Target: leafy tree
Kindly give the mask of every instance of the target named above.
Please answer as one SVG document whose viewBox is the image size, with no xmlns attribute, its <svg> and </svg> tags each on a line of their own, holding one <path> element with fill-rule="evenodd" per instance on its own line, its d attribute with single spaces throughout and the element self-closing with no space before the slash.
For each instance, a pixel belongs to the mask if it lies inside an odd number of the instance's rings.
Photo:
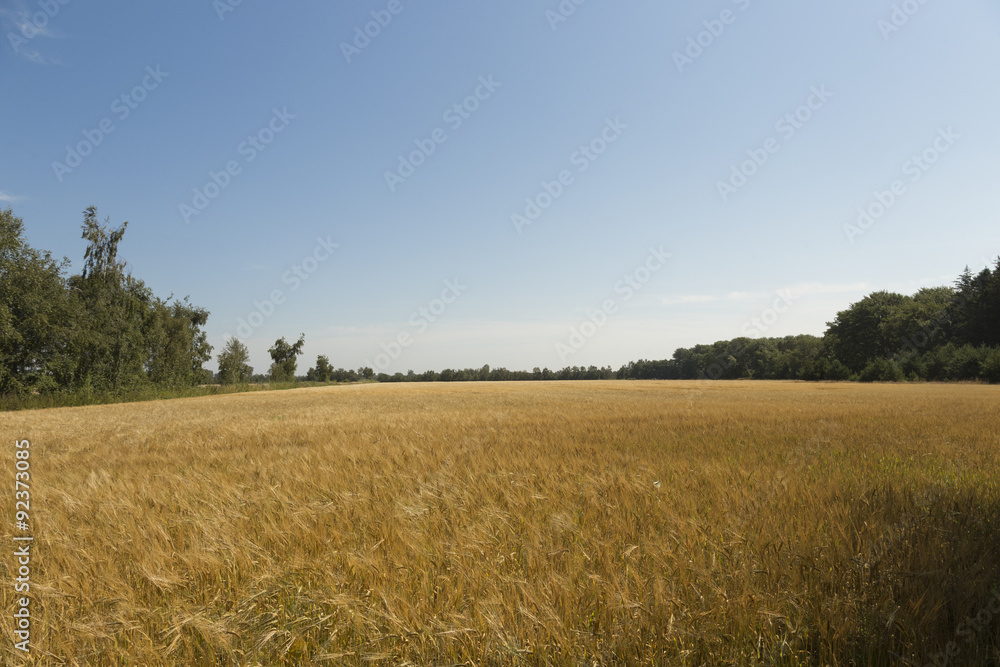
<svg viewBox="0 0 1000 667">
<path fill-rule="evenodd" d="M 336 379 L 340 381 L 339 375 L 344 375 L 347 373 L 341 369 L 338 371 L 333 368 L 327 356 L 320 354 L 317 358 L 316 366 L 307 371 L 306 377 L 307 381 L 326 382 Z"/>
<path fill-rule="evenodd" d="M 218 355 L 219 375 L 219 380 L 222 385 L 241 384 L 250 382 L 253 376 L 253 368 L 248 365 L 249 353 L 245 345 L 233 336 L 227 342 L 222 352 Z"/>
<path fill-rule="evenodd" d="M 852 304 L 847 310 L 839 312 L 833 322 L 828 324 L 826 336 L 835 357 L 854 372 L 860 372 L 874 360 L 891 358 L 901 347 L 903 343 L 892 323 L 899 318 L 900 308 L 913 299 L 900 294 L 881 291 L 867 296 L 859 302 Z"/>
<path fill-rule="evenodd" d="M 947 339 L 945 331 L 948 321 L 948 309 L 954 298 L 954 290 L 948 287 L 923 288 L 911 297 L 906 297 L 899 305 L 888 314 L 881 326 L 887 340 L 897 345 L 896 353 L 904 358 L 942 345 Z"/>
<path fill-rule="evenodd" d="M 1000 257 L 993 271 L 986 267 L 974 277 L 967 267 L 956 283 L 956 296 L 951 310 L 953 329 L 952 341 L 957 345 L 967 344 L 1000 347 Z"/>
<path fill-rule="evenodd" d="M 327 382 L 331 380 L 334 370 L 327 356 L 323 355 L 318 355 L 315 368 L 317 381 L 323 382 Z"/>
<path fill-rule="evenodd" d="M 144 283 L 128 273 L 118 251 L 128 223 L 116 229 L 98 222 L 96 207 L 85 209 L 81 237 L 87 242 L 82 273 L 64 278 L 68 260 L 57 264 L 49 254 L 33 250 L 24 239 L 23 222 L 9 209 L 0 212 L 0 394 L 70 388 L 117 392 L 142 384 L 187 385 L 202 382 L 206 373 L 202 366 L 212 353 L 203 329 L 209 312 L 191 305 L 187 299 L 175 302 L 158 300 Z"/>
<path fill-rule="evenodd" d="M 210 360 L 212 348 L 202 327 L 206 324 L 209 313 L 205 310 L 194 306 L 186 299 L 171 303 L 155 300 L 151 314 L 147 318 L 145 335 L 149 356 L 146 366 L 149 379 L 155 384 L 167 386 L 188 386 L 201 383 L 204 378 L 203 364 Z"/>
<path fill-rule="evenodd" d="M 148 330 L 148 320 L 155 308 L 155 297 L 143 282 L 126 273 L 126 263 L 117 259 L 118 247 L 127 227 L 127 222 L 117 229 L 102 226 L 97 220 L 96 208 L 92 206 L 84 211 L 83 238 L 88 242 L 83 273 L 70 278 L 69 285 L 80 306 L 86 326 L 80 328 L 73 340 L 73 352 L 77 360 L 75 385 L 116 392 L 147 382 L 146 367 L 149 358 L 143 333 Z"/>
<path fill-rule="evenodd" d="M 981 367 L 980 372 L 982 377 L 990 383 L 1000 383 L 1000 348 L 992 348 L 985 356 L 981 363 Z"/>
<path fill-rule="evenodd" d="M 76 305 L 67 293 L 64 273 L 69 261 L 55 262 L 49 253 L 32 249 L 25 240 L 23 223 L 9 207 L 0 212 L 0 393 L 22 393 L 32 390 L 47 391 L 68 383 L 72 377 L 75 363 L 67 345 L 77 324 Z"/>
<path fill-rule="evenodd" d="M 295 344 L 289 344 L 284 337 L 277 340 L 273 346 L 268 350 L 273 362 L 270 369 L 270 377 L 273 382 L 285 382 L 294 380 L 297 364 L 296 356 L 301 355 L 305 340 L 303 333 Z"/>
</svg>

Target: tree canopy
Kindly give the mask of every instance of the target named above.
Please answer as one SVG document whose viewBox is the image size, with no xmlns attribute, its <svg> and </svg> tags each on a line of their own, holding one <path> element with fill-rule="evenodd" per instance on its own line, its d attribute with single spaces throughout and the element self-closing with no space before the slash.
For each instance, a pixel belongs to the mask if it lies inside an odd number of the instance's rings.
<svg viewBox="0 0 1000 667">
<path fill-rule="evenodd" d="M 203 382 L 207 376 L 202 364 L 210 359 L 211 349 L 203 329 L 210 313 L 183 300 L 157 298 L 143 282 L 131 274 L 117 253 L 128 223 L 116 228 L 98 223 L 96 207 L 85 209 L 81 236 L 86 243 L 82 272 L 67 277 L 69 261 L 56 262 L 48 253 L 32 249 L 25 239 L 23 222 L 8 208 L 0 213 L 0 394 L 41 393 L 67 389 L 118 393 L 143 386 L 187 386 Z"/>
</svg>

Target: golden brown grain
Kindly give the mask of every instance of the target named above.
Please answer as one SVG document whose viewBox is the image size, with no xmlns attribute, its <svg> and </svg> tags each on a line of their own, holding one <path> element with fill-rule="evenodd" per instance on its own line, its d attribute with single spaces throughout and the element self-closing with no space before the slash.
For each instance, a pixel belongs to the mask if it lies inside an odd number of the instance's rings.
<svg viewBox="0 0 1000 667">
<path fill-rule="evenodd" d="M 578 382 L 361 385 L 3 414 L 6 470 L 13 490 L 13 440 L 28 437 L 32 442 L 33 652 L 25 664 L 118 665 L 499 664 L 856 665 L 925 664 L 955 639 L 962 619 L 987 607 L 1000 579 L 1000 386 L 876 385 L 725 382 Z M 1000 644 L 1000 616 L 958 646 L 957 664 L 990 664 Z M 13 533 L 12 489 L 2 534 L 7 545 Z M 13 581 L 14 558 L 0 556 L 0 578 Z M 2 609 L 14 611 L 14 591 L 4 583 Z M 0 635 L 13 637 L 12 613 L 3 613 Z M 13 665 L 15 651 L 7 638 L 0 659 Z"/>
</svg>

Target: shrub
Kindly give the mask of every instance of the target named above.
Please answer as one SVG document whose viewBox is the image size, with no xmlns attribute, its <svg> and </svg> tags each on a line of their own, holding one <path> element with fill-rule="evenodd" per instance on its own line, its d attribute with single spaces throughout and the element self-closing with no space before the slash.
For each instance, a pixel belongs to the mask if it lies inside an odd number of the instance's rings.
<svg viewBox="0 0 1000 667">
<path fill-rule="evenodd" d="M 981 363 L 985 357 L 986 348 L 977 348 L 970 345 L 965 345 L 954 349 L 954 353 L 947 363 L 947 373 L 949 378 L 959 380 L 971 380 L 980 377 Z"/>
<path fill-rule="evenodd" d="M 981 377 L 991 383 L 1000 383 L 1000 348 L 992 348 L 987 351 L 982 360 L 980 366 L 980 371 Z"/>
<path fill-rule="evenodd" d="M 905 380 L 905 375 L 901 367 L 896 363 L 887 359 L 882 358 L 870 362 L 862 371 L 859 376 L 859 380 L 863 382 L 899 382 Z"/>
</svg>

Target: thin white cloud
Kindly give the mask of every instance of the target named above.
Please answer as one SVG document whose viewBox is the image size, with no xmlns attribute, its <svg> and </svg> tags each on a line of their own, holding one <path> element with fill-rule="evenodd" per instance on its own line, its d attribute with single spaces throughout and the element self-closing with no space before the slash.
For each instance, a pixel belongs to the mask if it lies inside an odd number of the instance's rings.
<svg viewBox="0 0 1000 667">
<path fill-rule="evenodd" d="M 869 286 L 867 283 L 860 283 L 829 285 L 818 283 L 806 283 L 797 285 L 782 287 L 774 291 L 790 295 L 796 298 L 808 295 L 823 294 L 835 294 L 861 292 L 868 290 Z M 774 292 L 753 292 L 733 291 L 723 296 L 713 295 L 687 295 L 662 299 L 663 305 L 675 305 L 721 301 L 745 301 L 773 297 Z"/>
<path fill-rule="evenodd" d="M 8 44 L 16 54 L 32 62 L 39 64 L 49 64 L 62 65 L 61 61 L 55 56 L 46 57 L 41 53 L 39 39 L 57 39 L 61 37 L 47 25 L 39 25 L 32 20 L 32 12 L 37 13 L 36 8 L 29 8 L 22 2 L 17 1 L 12 3 L 14 7 L 0 8 L 0 28 L 6 37 Z M 51 19 L 54 14 L 47 14 Z"/>
<path fill-rule="evenodd" d="M 13 202 L 17 201 L 21 199 L 21 197 L 10 195 L 0 190 L 0 201 L 7 202 Z"/>
<path fill-rule="evenodd" d="M 719 300 L 720 297 L 708 295 L 684 295 L 686 296 L 664 298 L 662 301 L 664 305 L 668 305 L 709 302 Z"/>
<path fill-rule="evenodd" d="M 858 283 L 833 285 L 826 285 L 819 283 L 806 283 L 782 288 L 777 291 L 789 293 L 796 296 L 801 296 L 817 294 L 837 294 L 867 291 L 870 287 L 868 283 L 862 282 Z"/>
</svg>

